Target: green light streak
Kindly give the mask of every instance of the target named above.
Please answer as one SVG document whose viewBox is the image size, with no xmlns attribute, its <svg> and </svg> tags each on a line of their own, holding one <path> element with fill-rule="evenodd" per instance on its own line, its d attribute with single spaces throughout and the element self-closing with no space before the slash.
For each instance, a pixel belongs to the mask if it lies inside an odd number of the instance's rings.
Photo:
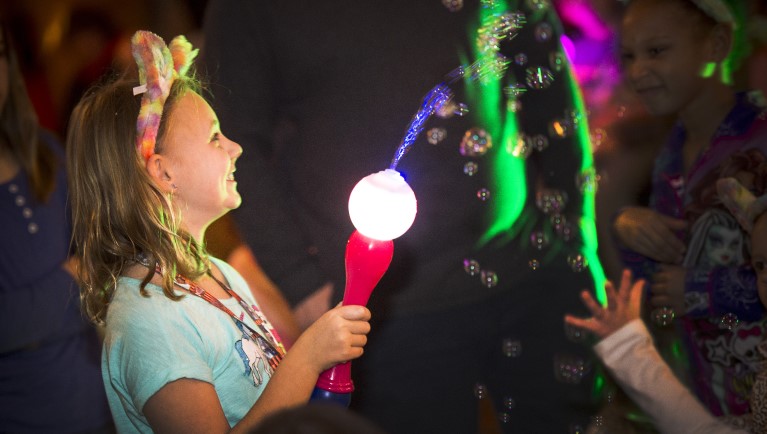
<svg viewBox="0 0 767 434">
<path fill-rule="evenodd" d="M 501 79 L 491 75 L 479 80 L 466 79 L 467 96 L 474 101 L 483 126 L 493 139 L 494 146 L 498 148 L 491 163 L 494 175 L 490 182 L 494 196 L 505 199 L 492 201 L 490 205 L 490 225 L 479 241 L 479 245 L 484 245 L 499 234 L 511 232 L 524 208 L 527 192 L 524 159 L 512 155 L 507 149 L 507 145 L 514 145 L 519 137 L 519 131 L 516 116 L 505 107 L 503 96 Z M 496 1 L 491 8 L 480 8 L 480 23 L 485 23 L 495 15 L 507 9 L 507 1 Z M 476 57 L 482 62 L 490 63 L 496 54 L 495 50 L 486 50 L 478 44 L 473 47 Z M 475 36 L 479 30 L 475 28 L 472 32 Z"/>
<path fill-rule="evenodd" d="M 589 263 L 588 267 L 594 281 L 597 300 L 604 305 L 606 301 L 606 294 L 604 288 L 606 280 L 605 273 L 597 253 L 598 241 L 596 226 L 595 195 L 597 180 L 593 179 L 593 188 L 582 188 L 583 198 L 581 217 L 579 225 L 584 245 L 583 254 Z M 594 169 L 594 164 L 588 125 L 586 118 L 586 111 L 581 91 L 570 68 L 565 68 L 568 73 L 572 99 L 581 121 L 576 129 L 577 138 L 581 149 L 581 173 Z"/>
</svg>

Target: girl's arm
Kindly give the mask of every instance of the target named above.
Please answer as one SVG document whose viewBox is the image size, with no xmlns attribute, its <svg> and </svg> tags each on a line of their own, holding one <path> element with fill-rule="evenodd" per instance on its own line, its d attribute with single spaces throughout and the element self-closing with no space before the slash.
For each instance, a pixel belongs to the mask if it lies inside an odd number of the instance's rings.
<svg viewBox="0 0 767 434">
<path fill-rule="evenodd" d="M 621 387 L 633 401 L 652 418 L 657 429 L 662 433 L 743 434 L 748 432 L 730 427 L 712 416 L 682 383 L 676 378 L 671 370 L 658 353 L 644 324 L 640 319 L 635 319 L 597 344 L 594 349 Z"/>
<path fill-rule="evenodd" d="M 620 288 L 616 291 L 611 283 L 606 283 L 607 307 L 600 306 L 587 291 L 583 293 L 584 302 L 592 314 L 591 318 L 576 318 L 568 315 L 564 318 L 567 323 L 590 331 L 602 339 L 594 348 L 597 354 L 628 396 L 653 419 L 655 426 L 663 433 L 679 434 L 683 433 L 714 434 L 746 433 L 746 431 L 734 429 L 721 422 L 709 413 L 679 381 L 658 353 L 644 324 L 639 317 L 641 305 L 643 281 L 631 282 L 631 273 L 627 270 L 623 272 Z"/>
<path fill-rule="evenodd" d="M 155 433 L 247 433 L 269 414 L 283 408 L 299 405 L 307 402 L 320 373 L 338 363 L 358 358 L 362 355 L 369 330 L 370 310 L 361 306 L 339 306 L 327 312 L 303 333 L 281 362 L 260 397 L 243 419 L 230 429 L 213 385 L 203 381 L 188 379 L 180 379 L 165 385 L 147 401 L 143 410 L 150 425 Z"/>
</svg>

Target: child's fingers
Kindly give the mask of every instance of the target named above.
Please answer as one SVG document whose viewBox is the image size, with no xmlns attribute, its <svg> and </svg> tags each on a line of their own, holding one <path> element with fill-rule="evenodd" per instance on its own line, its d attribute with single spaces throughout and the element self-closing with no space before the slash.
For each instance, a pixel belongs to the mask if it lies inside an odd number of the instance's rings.
<svg viewBox="0 0 767 434">
<path fill-rule="evenodd" d="M 603 314 L 603 310 L 602 306 L 598 304 L 589 291 L 582 291 L 581 296 L 582 300 L 584 304 L 587 308 L 595 317 L 599 317 Z"/>
<path fill-rule="evenodd" d="M 632 287 L 632 273 L 630 269 L 624 269 L 622 273 L 620 287 L 619 291 L 619 295 L 624 301 L 628 301 L 629 296 L 630 292 L 630 288 Z"/>
<path fill-rule="evenodd" d="M 349 320 L 355 320 L 368 321 L 371 317 L 371 313 L 369 309 L 364 306 L 354 305 L 348 305 L 346 306 L 342 306 L 339 308 L 339 312 L 342 318 Z"/>
<path fill-rule="evenodd" d="M 638 317 L 640 312 L 642 309 L 642 294 L 644 291 L 644 286 L 645 282 L 644 279 L 638 279 L 631 288 L 628 297 L 629 297 L 628 304 L 630 309 L 632 313 Z"/>
<path fill-rule="evenodd" d="M 570 315 L 565 315 L 564 319 L 566 323 L 572 326 L 580 328 L 591 332 L 595 332 L 598 326 L 597 322 L 592 318 L 581 318 Z"/>
<path fill-rule="evenodd" d="M 615 310 L 618 304 L 617 297 L 618 299 L 618 295 L 612 282 L 608 281 L 605 285 L 605 291 L 607 304 L 604 308 L 612 310 Z"/>
<path fill-rule="evenodd" d="M 350 321 L 347 327 L 350 333 L 357 335 L 364 335 L 369 333 L 371 329 L 369 322 L 360 320 L 361 321 Z"/>
</svg>

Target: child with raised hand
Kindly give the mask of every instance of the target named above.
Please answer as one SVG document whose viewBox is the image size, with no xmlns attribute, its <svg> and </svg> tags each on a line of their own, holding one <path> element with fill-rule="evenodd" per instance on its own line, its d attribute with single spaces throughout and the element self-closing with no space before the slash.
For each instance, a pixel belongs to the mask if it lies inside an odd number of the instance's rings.
<svg viewBox="0 0 767 434">
<path fill-rule="evenodd" d="M 81 260 L 80 274 L 83 303 L 93 321 L 106 323 L 102 367 L 110 406 L 119 432 L 246 432 L 272 411 L 307 402 L 319 373 L 335 364 L 359 357 L 368 338 L 370 312 L 362 306 L 339 306 L 330 310 L 309 327 L 286 354 L 280 339 L 262 313 L 242 277 L 223 261 L 208 256 L 202 243 L 206 228 L 216 219 L 242 203 L 233 174 L 243 148 L 223 135 L 215 113 L 200 95 L 195 81 L 186 74 L 196 53 L 182 35 L 167 45 L 155 34 L 141 30 L 133 36 L 132 47 L 139 71 L 139 80 L 123 77 L 89 91 L 74 110 L 69 128 L 67 154 L 73 218 L 74 245 Z"/>
<path fill-rule="evenodd" d="M 622 21 L 620 44 L 625 79 L 653 115 L 676 115 L 677 123 L 654 163 L 651 194 L 648 207 L 624 207 L 616 216 L 612 228 L 622 248 L 624 264 L 649 284 L 648 302 L 656 309 L 671 308 L 677 317 L 689 362 L 693 390 L 715 415 L 740 414 L 748 410 L 745 392 L 753 380 L 757 339 L 764 330 L 764 307 L 759 303 L 753 270 L 749 267 L 745 246 L 746 235 L 718 200 L 715 190 L 716 179 L 729 176 L 737 177 L 758 195 L 765 193 L 764 173 L 767 150 L 767 117 L 764 106 L 750 93 L 735 93 L 728 83 L 732 59 L 730 55 L 735 22 L 724 0 L 631 0 Z"/>
<path fill-rule="evenodd" d="M 565 320 L 568 324 L 588 330 L 602 339 L 595 345 L 595 351 L 623 389 L 651 418 L 660 432 L 677 434 L 692 433 L 726 434 L 731 433 L 767 433 L 767 364 L 760 362 L 760 369 L 750 390 L 750 413 L 741 416 L 718 419 L 707 410 L 674 375 L 657 352 L 647 328 L 640 318 L 640 311 L 644 281 L 640 279 L 632 283 L 631 272 L 625 269 L 617 292 L 610 283 L 606 284 L 607 306 L 601 307 L 586 290 L 582 294 L 583 300 L 593 316 L 587 319 L 566 315 Z M 756 198 L 734 178 L 723 178 L 717 182 L 719 195 L 740 224 L 750 233 L 752 265 L 757 275 L 758 293 L 762 303 L 767 306 L 767 201 L 767 194 Z M 762 355 L 767 349 L 767 340 L 758 345 Z"/>
</svg>

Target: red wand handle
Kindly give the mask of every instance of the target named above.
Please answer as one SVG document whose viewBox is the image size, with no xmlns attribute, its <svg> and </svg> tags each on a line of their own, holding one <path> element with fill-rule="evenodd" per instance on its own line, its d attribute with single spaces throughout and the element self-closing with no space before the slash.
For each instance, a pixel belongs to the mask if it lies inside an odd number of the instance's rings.
<svg viewBox="0 0 767 434">
<path fill-rule="evenodd" d="M 346 281 L 343 301 L 343 305 L 366 305 L 373 290 L 390 265 L 393 254 L 393 240 L 380 241 L 365 236 L 355 230 L 351 235 L 347 243 L 345 258 L 346 272 Z M 325 391 L 337 394 L 349 394 L 355 389 L 351 377 L 351 362 L 346 362 L 337 365 L 323 372 L 319 377 L 316 387 Z"/>
</svg>

